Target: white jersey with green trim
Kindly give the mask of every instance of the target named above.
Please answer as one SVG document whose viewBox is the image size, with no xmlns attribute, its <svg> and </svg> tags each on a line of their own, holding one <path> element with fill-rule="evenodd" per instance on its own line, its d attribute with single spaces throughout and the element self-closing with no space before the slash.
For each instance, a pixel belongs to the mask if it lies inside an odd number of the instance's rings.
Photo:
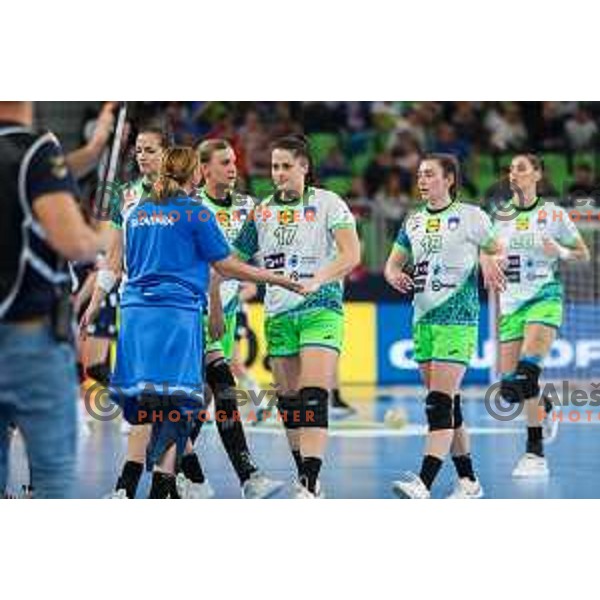
<svg viewBox="0 0 600 600">
<path fill-rule="evenodd" d="M 478 207 L 455 201 L 444 209 L 436 211 L 423 207 L 408 216 L 395 242 L 396 248 L 408 254 L 414 267 L 414 322 L 438 324 L 477 325 L 479 316 L 479 304 L 477 275 L 480 249 L 488 247 L 496 238 L 490 218 Z"/>
<path fill-rule="evenodd" d="M 346 228 L 355 228 L 355 220 L 348 206 L 337 194 L 323 189 L 309 187 L 301 200 L 284 202 L 277 201 L 275 197 L 269 197 L 257 207 L 234 243 L 235 250 L 246 260 L 254 258 L 260 266 L 299 281 L 312 278 L 316 272 L 334 260 L 336 256 L 335 230 Z M 290 311 L 300 311 L 318 308 L 327 308 L 342 312 L 343 286 L 342 280 L 323 285 L 316 293 L 305 297 L 277 286 L 266 286 L 265 309 L 268 315 L 281 314 Z"/>
<path fill-rule="evenodd" d="M 551 202 L 539 200 L 529 209 L 516 209 L 504 219 L 499 215 L 495 220 L 495 226 L 500 239 L 506 247 L 507 263 L 506 273 L 508 281 L 506 290 L 500 295 L 500 307 L 502 315 L 512 314 L 522 306 L 534 301 L 549 299 L 562 301 L 562 286 L 557 274 L 558 258 L 546 256 L 543 249 L 545 236 L 553 239 L 562 246 L 573 247 L 579 238 L 579 232 L 565 209 Z"/>
<path fill-rule="evenodd" d="M 248 217 L 256 205 L 256 201 L 250 196 L 234 192 L 223 203 L 210 197 L 204 187 L 198 192 L 202 203 L 214 213 L 216 220 L 230 245 L 235 241 Z M 240 287 L 240 281 L 231 279 L 224 281 L 220 286 L 220 293 L 224 312 L 231 312 L 237 310 Z"/>
</svg>

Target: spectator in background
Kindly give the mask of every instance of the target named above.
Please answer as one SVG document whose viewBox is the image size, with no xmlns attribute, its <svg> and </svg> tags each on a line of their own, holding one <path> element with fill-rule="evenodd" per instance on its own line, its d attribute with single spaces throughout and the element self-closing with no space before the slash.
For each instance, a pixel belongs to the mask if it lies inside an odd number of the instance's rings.
<svg viewBox="0 0 600 600">
<path fill-rule="evenodd" d="M 392 148 L 392 153 L 394 166 L 400 169 L 407 174 L 411 181 L 414 181 L 419 163 L 422 156 L 422 147 L 414 137 L 408 131 L 400 134 L 396 136 L 395 144 Z"/>
<path fill-rule="evenodd" d="M 574 172 L 574 179 L 568 189 L 568 204 L 581 207 L 586 204 L 592 204 L 596 206 L 600 206 L 600 190 L 595 178 L 592 166 L 588 163 L 582 162 L 575 165 Z"/>
<path fill-rule="evenodd" d="M 571 151 L 579 151 L 588 150 L 594 147 L 598 132 L 597 126 L 587 110 L 583 107 L 579 107 L 573 116 L 567 120 L 564 127 L 568 146 Z"/>
<path fill-rule="evenodd" d="M 236 163 L 238 172 L 242 177 L 246 177 L 248 172 L 247 168 L 246 157 L 242 140 L 236 129 L 234 119 L 232 113 L 225 113 L 218 121 L 208 134 L 206 139 L 224 139 L 228 141 L 233 149 L 237 159 Z"/>
<path fill-rule="evenodd" d="M 394 160 L 393 159 L 391 151 L 387 150 L 376 155 L 367 168 L 364 175 L 367 195 L 372 198 L 377 191 L 382 181 L 386 179 L 388 172 L 392 169 Z"/>
<path fill-rule="evenodd" d="M 251 110 L 246 113 L 243 126 L 239 129 L 239 135 L 246 159 L 247 172 L 249 176 L 259 176 L 264 177 L 269 175 L 270 169 L 270 158 L 268 146 L 269 141 L 267 133 L 258 113 L 254 110 Z"/>
<path fill-rule="evenodd" d="M 564 139 L 564 119 L 560 112 L 560 107 L 557 102 L 546 101 L 542 105 L 542 117 L 541 126 L 537 136 L 537 145 L 547 151 L 559 151 L 563 150 L 565 146 Z"/>
<path fill-rule="evenodd" d="M 508 103 L 500 109 L 492 109 L 485 118 L 485 125 L 490 133 L 490 145 L 492 150 L 496 153 L 501 153 L 521 150 L 526 144 L 528 137 L 527 131 L 524 125 L 519 106 L 513 103 Z"/>
<path fill-rule="evenodd" d="M 454 128 L 448 123 L 443 122 L 438 126 L 437 133 L 437 139 L 433 147 L 433 151 L 438 154 L 444 154 L 451 155 L 457 158 L 461 166 L 462 179 L 461 184 L 464 190 L 472 197 L 477 196 L 478 191 L 468 175 L 468 160 L 470 149 L 469 143 L 465 140 L 458 138 Z"/>
<path fill-rule="evenodd" d="M 451 122 L 459 139 L 469 140 L 471 144 L 477 147 L 482 147 L 484 140 L 484 129 L 482 125 L 481 118 L 477 113 L 474 102 L 470 102 L 463 101 L 454 103 L 454 111 L 451 117 Z"/>
<path fill-rule="evenodd" d="M 345 157 L 341 150 L 338 146 L 334 146 L 325 157 L 319 167 L 319 173 L 321 177 L 344 176 L 348 174 L 347 162 Z"/>
<path fill-rule="evenodd" d="M 402 172 L 396 169 L 393 169 L 388 172 L 383 186 L 375 193 L 375 210 L 379 211 L 386 219 L 386 226 L 388 237 L 394 235 L 399 229 L 409 208 L 410 200 L 410 187 L 407 188 L 405 182 Z"/>
</svg>

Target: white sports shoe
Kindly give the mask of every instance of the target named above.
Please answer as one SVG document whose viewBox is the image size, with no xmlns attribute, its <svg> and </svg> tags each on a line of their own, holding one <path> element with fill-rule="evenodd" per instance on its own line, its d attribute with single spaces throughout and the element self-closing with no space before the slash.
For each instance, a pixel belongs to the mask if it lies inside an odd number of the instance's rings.
<svg viewBox="0 0 600 600">
<path fill-rule="evenodd" d="M 471 481 L 468 477 L 459 479 L 455 488 L 451 495 L 446 498 L 449 499 L 481 499 L 484 495 L 483 489 L 478 479 Z"/>
<path fill-rule="evenodd" d="M 119 490 L 115 490 L 110 494 L 105 497 L 105 499 L 113 499 L 124 500 L 128 499 L 127 494 L 125 489 L 117 489 Z"/>
<path fill-rule="evenodd" d="M 254 472 L 249 479 L 245 481 L 242 487 L 242 498 L 247 499 L 265 499 L 270 497 L 279 491 L 284 485 L 282 481 L 274 480 L 259 472 Z"/>
<path fill-rule="evenodd" d="M 325 497 L 321 490 L 319 482 L 317 482 L 316 489 L 316 493 L 311 492 L 303 485 L 299 481 L 295 481 L 293 485 L 291 499 L 322 499 Z"/>
<path fill-rule="evenodd" d="M 545 478 L 549 476 L 549 470 L 546 459 L 535 454 L 529 453 L 525 453 L 520 459 L 513 471 L 512 476 L 516 478 Z"/>
<path fill-rule="evenodd" d="M 195 483 L 185 477 L 184 473 L 178 473 L 176 480 L 176 484 L 177 492 L 181 499 L 212 499 L 215 495 L 214 489 L 206 479 L 203 483 Z"/>
<path fill-rule="evenodd" d="M 402 474 L 402 479 L 393 482 L 392 489 L 397 496 L 402 499 L 430 499 L 431 496 L 429 491 L 419 476 L 410 472 Z"/>
</svg>

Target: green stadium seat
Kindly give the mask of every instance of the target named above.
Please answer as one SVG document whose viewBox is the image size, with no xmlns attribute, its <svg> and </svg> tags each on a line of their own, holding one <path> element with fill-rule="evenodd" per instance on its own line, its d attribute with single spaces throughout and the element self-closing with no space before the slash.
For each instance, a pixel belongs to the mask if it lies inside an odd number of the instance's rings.
<svg viewBox="0 0 600 600">
<path fill-rule="evenodd" d="M 265 198 L 273 193 L 273 184 L 270 178 L 257 177 L 253 177 L 250 181 L 250 190 L 252 195 L 257 198 L 261 199 Z"/>
<path fill-rule="evenodd" d="M 359 154 L 352 157 L 351 162 L 351 171 L 353 175 L 358 176 L 362 176 L 365 172 L 372 160 L 374 156 L 369 152 L 364 152 L 366 153 Z"/>
<path fill-rule="evenodd" d="M 340 142 L 339 138 L 336 134 L 328 133 L 313 133 L 308 136 L 310 149 L 314 163 L 318 166 L 331 151 L 332 149 L 340 146 Z"/>
<path fill-rule="evenodd" d="M 565 186 L 569 178 L 568 162 L 565 155 L 558 153 L 544 153 L 543 159 L 546 176 L 551 183 L 559 192 L 565 189 Z"/>
<path fill-rule="evenodd" d="M 324 178 L 323 183 L 324 188 L 330 190 L 343 197 L 347 196 L 350 191 L 352 187 L 352 177 L 344 176 L 332 176 L 330 177 Z"/>
</svg>

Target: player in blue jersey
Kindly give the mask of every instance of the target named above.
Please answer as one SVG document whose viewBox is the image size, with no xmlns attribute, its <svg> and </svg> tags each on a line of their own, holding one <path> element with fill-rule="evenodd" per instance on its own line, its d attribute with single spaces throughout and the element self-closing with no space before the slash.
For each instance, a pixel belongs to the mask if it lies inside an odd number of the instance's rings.
<svg viewBox="0 0 600 600">
<path fill-rule="evenodd" d="M 115 370 L 111 382 L 111 393 L 123 408 L 126 419 L 133 424 L 152 422 L 152 437 L 147 452 L 147 462 L 154 470 L 150 498 L 178 498 L 175 482 L 176 459 L 181 457 L 194 420 L 203 408 L 203 385 L 202 360 L 204 349 L 201 321 L 209 283 L 210 265 L 224 278 L 232 277 L 277 285 L 300 292 L 302 287 L 283 277 L 245 265 L 230 255 L 230 249 L 212 213 L 189 196 L 201 180 L 197 153 L 192 148 L 176 147 L 164 151 L 159 176 L 150 198 L 142 199 L 123 214 L 124 244 L 124 260 L 127 276 L 121 299 L 121 321 L 117 347 Z"/>
</svg>

